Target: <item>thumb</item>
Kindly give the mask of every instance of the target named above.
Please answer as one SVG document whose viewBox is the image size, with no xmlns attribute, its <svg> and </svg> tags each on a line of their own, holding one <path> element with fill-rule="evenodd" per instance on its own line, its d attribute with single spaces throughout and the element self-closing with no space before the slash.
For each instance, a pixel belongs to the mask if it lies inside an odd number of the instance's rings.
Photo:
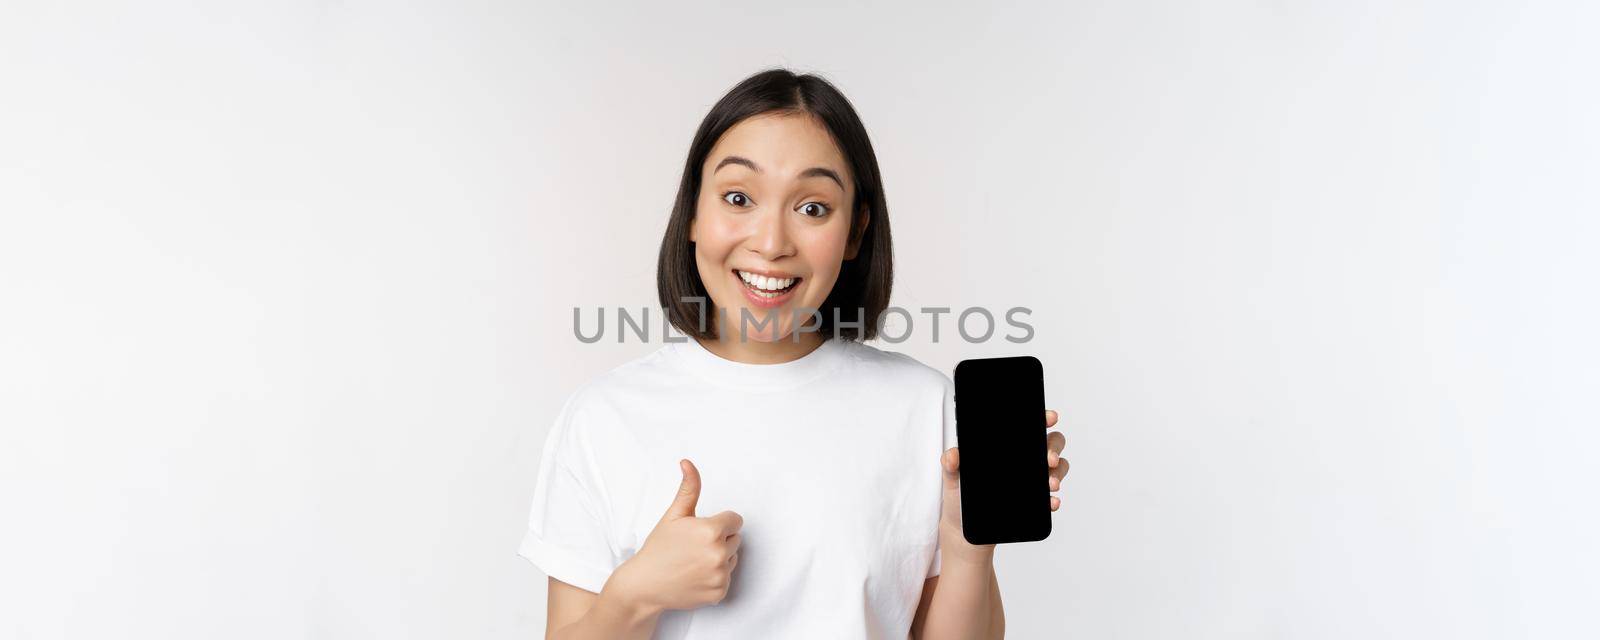
<svg viewBox="0 0 1600 640">
<path fill-rule="evenodd" d="M 946 491 L 954 491 L 959 489 L 959 450 L 955 446 L 945 451 L 940 460 L 943 478 L 943 486 Z"/>
<path fill-rule="evenodd" d="M 695 516 L 695 508 L 700 494 L 701 480 L 698 471 L 691 461 L 682 458 L 679 465 L 683 475 L 679 489 L 674 499 L 663 516 L 663 520 Z"/>
</svg>

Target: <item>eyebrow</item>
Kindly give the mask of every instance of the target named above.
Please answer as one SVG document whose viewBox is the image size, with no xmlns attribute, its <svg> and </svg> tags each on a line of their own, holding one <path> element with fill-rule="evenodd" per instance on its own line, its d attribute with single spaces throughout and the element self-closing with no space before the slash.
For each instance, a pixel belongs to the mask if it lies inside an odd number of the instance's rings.
<svg viewBox="0 0 1600 640">
<path fill-rule="evenodd" d="M 803 178 L 818 177 L 826 177 L 837 183 L 841 189 L 845 189 L 843 183 L 836 171 L 823 167 L 813 167 L 800 172 L 799 177 Z M 762 172 L 761 168 L 752 161 L 740 156 L 730 155 L 723 158 L 713 169 L 713 173 L 730 164 L 742 165 L 758 173 Z"/>
</svg>

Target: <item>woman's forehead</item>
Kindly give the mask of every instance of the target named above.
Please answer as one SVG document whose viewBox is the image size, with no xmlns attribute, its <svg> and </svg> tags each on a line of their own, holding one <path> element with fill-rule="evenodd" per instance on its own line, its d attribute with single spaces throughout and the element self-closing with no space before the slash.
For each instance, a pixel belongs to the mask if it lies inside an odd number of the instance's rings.
<svg viewBox="0 0 1600 640">
<path fill-rule="evenodd" d="M 764 115 L 747 118 L 727 130 L 713 147 L 705 162 L 705 169 L 712 172 L 730 156 L 736 156 L 755 164 L 754 168 L 738 163 L 745 170 L 752 170 L 763 174 L 788 178 L 814 167 L 828 168 L 845 176 L 849 168 L 828 130 L 815 117 L 808 114 Z"/>
</svg>

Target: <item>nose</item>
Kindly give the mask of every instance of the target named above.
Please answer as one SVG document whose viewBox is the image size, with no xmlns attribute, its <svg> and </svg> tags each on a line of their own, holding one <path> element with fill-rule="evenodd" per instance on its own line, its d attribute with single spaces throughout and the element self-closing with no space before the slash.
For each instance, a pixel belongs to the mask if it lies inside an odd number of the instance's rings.
<svg viewBox="0 0 1600 640">
<path fill-rule="evenodd" d="M 767 210 L 755 214 L 751 234 L 746 244 L 749 250 L 758 254 L 768 261 L 773 261 L 794 254 L 794 248 L 785 219 L 784 212 L 780 210 Z"/>
</svg>

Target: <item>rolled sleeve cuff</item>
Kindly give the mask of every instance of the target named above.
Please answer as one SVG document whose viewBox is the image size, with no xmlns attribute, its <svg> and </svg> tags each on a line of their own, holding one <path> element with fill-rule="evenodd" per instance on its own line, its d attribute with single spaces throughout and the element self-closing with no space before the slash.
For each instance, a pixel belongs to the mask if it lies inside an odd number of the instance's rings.
<svg viewBox="0 0 1600 640">
<path fill-rule="evenodd" d="M 581 558 L 568 549 L 554 545 L 539 538 L 530 531 L 523 539 L 519 547 L 518 554 L 539 568 L 548 576 L 594 593 L 599 593 L 611 574 L 613 570 L 599 567 Z"/>
</svg>

